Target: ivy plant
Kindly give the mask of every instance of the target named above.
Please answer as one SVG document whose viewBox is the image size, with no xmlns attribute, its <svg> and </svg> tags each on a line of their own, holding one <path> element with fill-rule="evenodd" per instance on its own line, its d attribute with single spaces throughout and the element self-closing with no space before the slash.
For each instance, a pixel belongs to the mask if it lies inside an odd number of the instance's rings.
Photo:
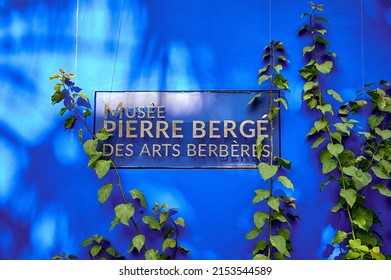
<svg viewBox="0 0 391 280">
<path fill-rule="evenodd" d="M 257 139 L 256 143 L 257 159 L 261 160 L 262 151 L 266 142 L 270 145 L 270 156 L 268 162 L 260 162 L 258 165 L 259 172 L 264 181 L 268 181 L 269 185 L 265 190 L 263 188 L 255 190 L 255 196 L 252 202 L 255 204 L 266 204 L 267 211 L 256 211 L 253 216 L 254 226 L 252 230 L 246 234 L 246 240 L 258 239 L 252 254 L 253 258 L 258 260 L 275 258 L 276 259 L 284 259 L 289 256 L 292 249 L 290 238 L 289 223 L 290 218 L 296 219 L 299 218 L 292 213 L 296 210 L 295 198 L 279 194 L 276 188 L 276 183 L 280 184 L 289 191 L 293 191 L 294 187 L 290 179 L 287 177 L 282 169 L 290 170 L 292 163 L 288 160 L 275 155 L 274 139 L 275 127 L 274 121 L 280 110 L 280 105 L 288 109 L 287 101 L 284 97 L 276 94 L 276 89 L 281 90 L 289 91 L 288 82 L 281 73 L 285 65 L 289 62 L 285 56 L 285 49 L 282 42 L 277 42 L 271 41 L 269 45 L 264 48 L 263 60 L 267 64 L 259 70 L 259 86 L 265 82 L 269 82 L 268 101 L 269 113 L 266 117 L 269 122 L 269 134 L 268 138 L 262 137 Z M 249 101 L 249 106 L 263 94 L 259 93 Z M 261 208 L 266 206 L 262 205 Z"/>
<path fill-rule="evenodd" d="M 118 224 L 134 228 L 135 235 L 129 237 L 130 247 L 127 253 L 138 252 L 144 252 L 145 259 L 176 259 L 178 250 L 186 254 L 191 252 L 178 243 L 180 228 L 186 226 L 183 217 L 172 218 L 178 213 L 178 209 L 171 209 L 165 204 L 153 206 L 151 216 L 147 211 L 147 201 L 141 190 L 133 189 L 126 193 L 122 184 L 119 170 L 110 156 L 104 155 L 102 151 L 102 142 L 113 136 L 104 128 L 95 133 L 89 126 L 88 119 L 92 114 L 91 104 L 86 93 L 72 81 L 75 75 L 61 68 L 59 73 L 51 75 L 49 79 L 58 81 L 54 86 L 55 91 L 51 97 L 52 105 L 62 104 L 59 114 L 66 117 L 64 124 L 64 129 L 73 129 L 79 125 L 78 136 L 88 157 L 87 167 L 92 168 L 100 180 L 106 180 L 109 171 L 113 170 L 116 178 L 114 182 L 107 181 L 97 190 L 98 202 L 103 205 L 111 196 L 114 188 L 118 190 L 122 201 L 114 207 L 114 217 L 111 223 L 110 231 L 114 229 Z M 107 240 L 101 236 L 97 234 L 87 238 L 80 245 L 89 247 L 89 252 L 92 259 L 104 259 L 123 258 L 111 246 L 107 246 Z M 148 226 L 147 230 L 161 232 L 162 244 L 160 249 L 147 248 L 149 232 L 142 232 L 142 227 L 138 226 L 142 222 Z M 139 206 L 144 210 L 135 212 L 135 206 Z M 172 255 L 166 254 L 171 249 Z M 60 254 L 58 258 L 66 258 Z"/>
<path fill-rule="evenodd" d="M 335 53 L 328 50 L 330 44 L 326 38 L 327 30 L 324 25 L 330 23 L 326 18 L 318 15 L 324 10 L 324 5 L 310 2 L 311 10 L 302 14 L 302 18 L 306 19 L 307 23 L 301 27 L 298 34 L 309 37 L 310 45 L 303 47 L 303 56 L 307 64 L 299 71 L 305 82 L 303 89 L 303 100 L 317 118 L 307 137 L 313 141 L 311 148 L 320 150 L 319 158 L 324 176 L 328 174 L 328 179 L 322 184 L 320 190 L 332 186 L 336 187 L 338 195 L 337 200 L 331 212 L 343 212 L 347 220 L 348 227 L 336 229 L 336 233 L 332 241 L 333 246 L 339 248 L 339 256 L 345 259 L 386 259 L 380 249 L 382 245 L 382 237 L 376 230 L 376 225 L 381 225 L 378 213 L 367 206 L 365 194 L 368 188 L 378 189 L 381 194 L 389 196 L 389 192 L 386 186 L 382 184 L 374 184 L 375 179 L 385 179 L 391 171 L 391 164 L 387 156 L 389 152 L 385 153 L 388 137 L 386 128 L 387 123 L 383 123 L 384 117 L 379 107 L 385 109 L 390 100 L 381 89 L 366 91 L 372 98 L 372 114 L 368 120 L 370 132 L 365 131 L 354 117 L 369 102 L 364 97 L 367 86 L 363 91 L 359 91 L 354 100 L 344 103 L 340 94 L 333 89 L 324 89 L 321 82 L 327 76 L 331 74 L 337 57 Z M 364 139 L 365 143 L 361 148 L 355 149 L 358 143 Z M 383 148 L 381 153 L 379 147 Z"/>
</svg>

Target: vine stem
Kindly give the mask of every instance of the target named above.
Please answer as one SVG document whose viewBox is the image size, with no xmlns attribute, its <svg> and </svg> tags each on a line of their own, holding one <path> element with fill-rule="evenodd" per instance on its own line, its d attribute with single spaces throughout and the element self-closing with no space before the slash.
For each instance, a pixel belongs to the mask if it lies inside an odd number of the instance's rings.
<svg viewBox="0 0 391 280">
<path fill-rule="evenodd" d="M 86 120 L 82 115 L 75 105 L 74 98 L 70 96 L 69 95 L 72 110 L 76 113 L 77 117 L 83 122 L 84 126 L 93 138 L 95 141 L 97 138 L 96 136 L 88 124 Z M 122 201 L 123 199 L 124 204 L 128 204 L 122 185 L 120 175 L 118 169 L 116 165 L 112 159 L 111 156 L 108 156 L 115 172 L 116 177 L 117 181 L 117 185 L 121 195 Z M 136 230 L 137 234 L 141 234 L 141 232 L 137 224 L 133 218 L 132 216 L 130 219 Z M 60 80 L 62 80 L 62 85 L 66 90 L 65 78 Z M 143 248 L 145 251 L 149 251 L 148 250 L 144 243 Z"/>
</svg>

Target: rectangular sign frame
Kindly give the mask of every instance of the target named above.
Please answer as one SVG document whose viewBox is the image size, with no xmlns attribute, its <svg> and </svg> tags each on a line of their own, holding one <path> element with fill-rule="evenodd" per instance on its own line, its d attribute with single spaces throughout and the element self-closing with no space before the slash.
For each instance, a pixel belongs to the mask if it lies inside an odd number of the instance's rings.
<svg viewBox="0 0 391 280">
<path fill-rule="evenodd" d="M 260 133 L 263 137 L 270 132 L 267 116 L 270 104 L 270 90 L 158 90 L 156 91 L 96 91 L 94 107 L 94 134 L 104 127 L 114 135 L 105 141 L 101 141 L 103 152 L 113 160 L 117 168 L 128 169 L 245 169 L 257 168 L 259 161 L 254 155 L 256 139 Z M 273 121 L 274 129 L 274 156 L 280 156 L 281 151 L 280 112 Z M 280 91 L 273 90 L 272 104 L 278 108 L 280 103 L 273 101 L 280 96 Z M 268 162 L 266 147 L 261 161 Z M 250 105 L 249 102 L 254 96 L 259 96 Z M 264 141 L 267 147 L 268 136 Z"/>
</svg>

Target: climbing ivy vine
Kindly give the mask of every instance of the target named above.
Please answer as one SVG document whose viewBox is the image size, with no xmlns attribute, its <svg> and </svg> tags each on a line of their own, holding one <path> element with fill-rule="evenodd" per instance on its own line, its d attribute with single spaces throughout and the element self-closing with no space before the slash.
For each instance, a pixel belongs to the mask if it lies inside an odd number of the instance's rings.
<svg viewBox="0 0 391 280">
<path fill-rule="evenodd" d="M 78 131 L 78 137 L 89 160 L 87 166 L 94 170 L 99 179 L 104 180 L 109 171 L 113 170 L 116 180 L 112 182 L 106 182 L 98 189 L 97 194 L 99 203 L 104 204 L 111 196 L 114 188 L 118 189 L 122 202 L 114 207 L 114 217 L 111 223 L 110 231 L 120 224 L 134 228 L 135 236 L 129 236 L 130 245 L 127 254 L 144 252 L 144 257 L 149 260 L 166 259 L 175 259 L 179 250 L 187 255 L 191 252 L 179 243 L 180 228 L 186 227 L 183 217 L 173 218 L 179 212 L 165 204 L 155 204 L 152 209 L 153 213 L 148 213 L 147 201 L 141 190 L 133 189 L 126 193 L 122 184 L 118 168 L 109 156 L 103 154 L 101 142 L 113 136 L 104 128 L 95 133 L 90 127 L 87 120 L 92 114 L 90 101 L 86 93 L 72 81 L 75 75 L 61 68 L 60 73 L 51 75 L 49 79 L 58 81 L 54 86 L 55 91 L 51 97 L 52 105 L 62 104 L 59 114 L 66 117 L 64 124 L 64 129 L 73 129 L 78 125 L 82 126 Z M 88 246 L 91 259 L 117 259 L 124 258 L 121 254 L 117 253 L 111 245 L 103 236 L 96 234 L 82 241 L 81 246 Z M 152 234 L 143 231 L 140 222 L 146 224 L 148 230 L 161 233 L 162 243 L 160 249 L 148 248 L 147 238 Z M 75 256 L 62 254 L 53 258 L 58 259 L 66 259 L 75 258 Z M 136 211 L 136 207 L 141 207 L 142 211 Z"/>
<path fill-rule="evenodd" d="M 303 100 L 318 119 L 306 136 L 313 141 L 311 148 L 320 150 L 319 157 L 323 174 L 328 176 L 327 181 L 323 183 L 320 189 L 331 186 L 338 188 L 338 198 L 331 212 L 343 212 L 349 226 L 345 228 L 338 228 L 331 244 L 340 251 L 336 254 L 345 259 L 383 259 L 387 258 L 380 252 L 383 238 L 377 230 L 377 225 L 382 225 L 377 212 L 369 208 L 365 195 L 369 189 L 377 189 L 381 195 L 390 196 L 390 192 L 384 183 L 378 183 L 378 180 L 386 180 L 390 178 L 391 167 L 390 156 L 390 143 L 391 131 L 386 116 L 391 110 L 391 100 L 386 93 L 390 85 L 385 82 L 381 82 L 381 87 L 388 87 L 387 90 L 382 88 L 370 89 L 370 85 L 366 85 L 364 89 L 359 91 L 354 99 L 345 103 L 335 89 L 325 89 L 322 82 L 325 77 L 332 73 L 337 55 L 328 50 L 330 44 L 326 38 L 327 30 L 324 26 L 329 23 L 327 19 L 318 14 L 324 10 L 324 5 L 310 2 L 311 10 L 302 14 L 302 18 L 308 22 L 300 28 L 299 34 L 310 39 L 310 45 L 303 47 L 303 56 L 307 64 L 299 71 L 305 82 L 303 89 Z M 367 104 L 372 104 L 371 110 L 372 114 L 368 119 L 369 132 L 360 126 L 360 122 L 356 118 Z M 362 147 L 357 149 L 353 147 L 360 147 L 363 142 Z"/>
<path fill-rule="evenodd" d="M 263 150 L 266 140 L 270 148 L 270 156 L 268 162 L 259 162 L 258 169 L 260 174 L 264 181 L 268 181 L 269 185 L 268 189 L 259 189 L 255 190 L 255 196 L 253 199 L 253 204 L 259 204 L 266 203 L 268 211 L 257 211 L 253 216 L 254 226 L 252 230 L 248 232 L 245 238 L 249 240 L 258 239 L 258 240 L 252 253 L 253 259 L 284 259 L 290 256 L 291 246 L 289 226 L 290 226 L 289 219 L 295 219 L 299 218 L 292 213 L 296 210 L 295 199 L 284 195 L 277 195 L 278 191 L 276 187 L 276 183 L 280 184 L 289 191 L 293 191 L 294 187 L 290 179 L 287 177 L 282 169 L 290 170 L 292 163 L 288 160 L 275 155 L 274 139 L 275 127 L 274 121 L 280 110 L 280 105 L 288 109 L 287 101 L 284 97 L 276 94 L 276 89 L 289 91 L 288 82 L 281 72 L 288 61 L 284 53 L 285 49 L 282 42 L 277 42 L 271 41 L 269 46 L 265 46 L 263 60 L 267 64 L 259 70 L 259 86 L 265 82 L 269 82 L 268 101 L 269 113 L 265 117 L 269 120 L 270 133 L 267 138 L 263 137 L 258 138 L 256 144 L 257 157 L 260 161 Z M 263 94 L 259 93 L 249 101 L 249 106 Z M 267 234 L 260 234 L 263 232 Z"/>
</svg>

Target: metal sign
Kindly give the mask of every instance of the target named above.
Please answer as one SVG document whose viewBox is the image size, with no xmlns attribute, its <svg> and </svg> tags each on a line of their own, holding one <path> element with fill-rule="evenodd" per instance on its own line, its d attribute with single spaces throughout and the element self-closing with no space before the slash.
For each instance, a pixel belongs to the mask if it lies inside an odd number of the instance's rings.
<svg viewBox="0 0 391 280">
<path fill-rule="evenodd" d="M 110 156 L 118 168 L 256 168 L 259 162 L 256 151 L 256 138 L 265 137 L 263 149 L 260 161 L 266 161 L 270 156 L 269 132 L 268 107 L 270 96 L 269 92 L 249 90 L 225 91 L 213 91 L 99 91 L 95 92 L 95 121 L 94 128 L 96 132 L 105 127 L 112 135 L 109 139 L 101 142 L 104 155 Z M 280 148 L 279 115 L 274 119 L 274 154 L 279 155 Z M 249 106 L 249 100 L 261 92 L 265 93 Z M 275 99 L 280 92 L 276 91 L 271 98 Z"/>
</svg>

